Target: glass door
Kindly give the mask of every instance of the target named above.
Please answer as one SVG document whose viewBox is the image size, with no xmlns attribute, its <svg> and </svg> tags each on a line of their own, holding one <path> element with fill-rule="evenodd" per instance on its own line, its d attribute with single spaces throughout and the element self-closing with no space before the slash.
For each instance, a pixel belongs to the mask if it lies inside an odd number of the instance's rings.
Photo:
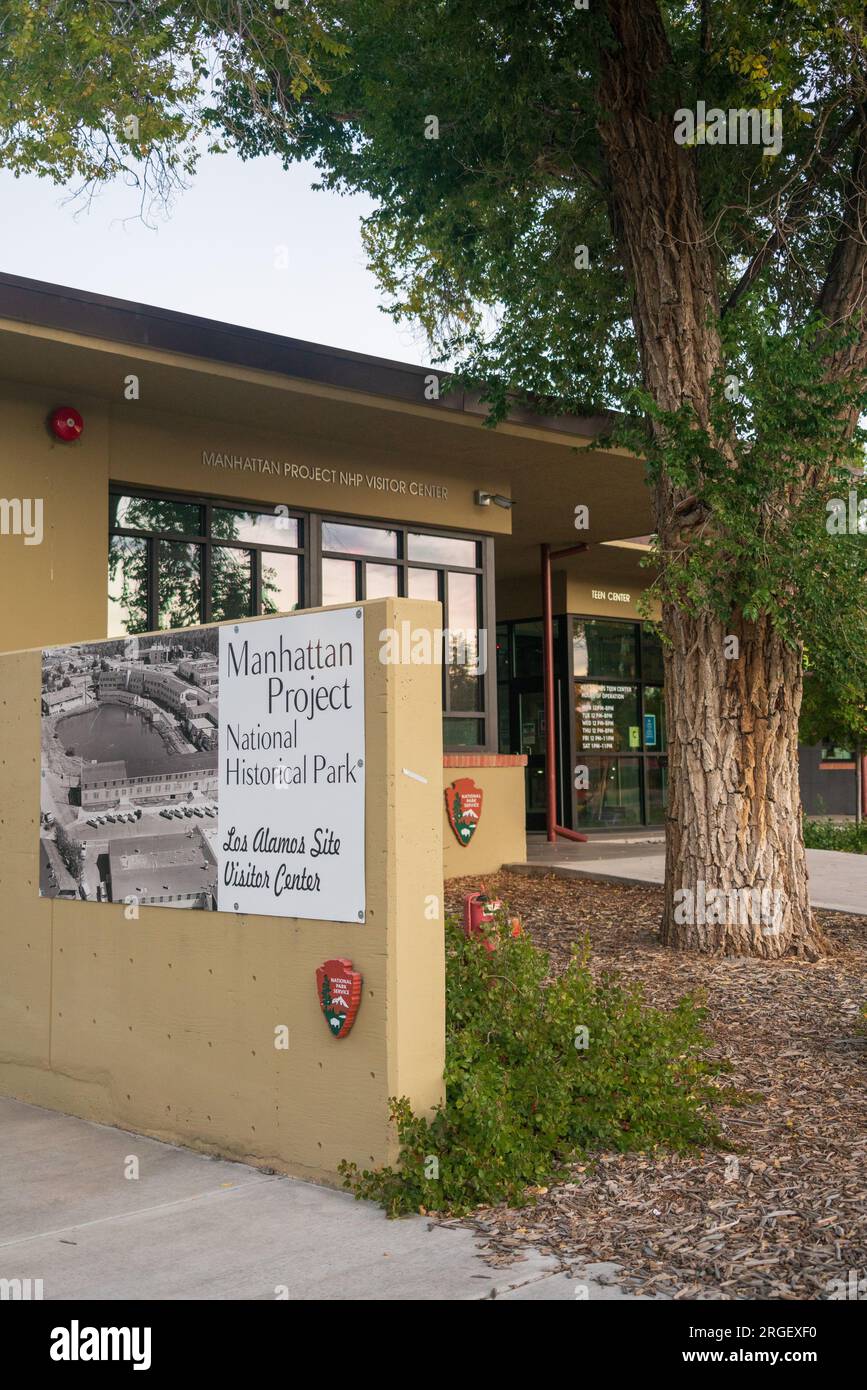
<svg viewBox="0 0 867 1390">
<path fill-rule="evenodd" d="M 527 829 L 545 829 L 546 792 L 545 785 L 546 757 L 546 726 L 543 691 L 539 690 L 518 690 L 516 692 L 517 700 L 517 727 L 519 743 L 519 752 L 527 756 L 527 765 L 525 769 Z"/>
</svg>

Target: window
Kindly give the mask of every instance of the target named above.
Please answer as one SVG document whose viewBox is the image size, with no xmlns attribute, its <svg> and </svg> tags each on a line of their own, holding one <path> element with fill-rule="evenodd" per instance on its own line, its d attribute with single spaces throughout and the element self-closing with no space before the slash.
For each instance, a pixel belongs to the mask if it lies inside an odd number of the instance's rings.
<svg viewBox="0 0 867 1390">
<path fill-rule="evenodd" d="M 441 602 L 443 609 L 442 626 L 444 630 L 443 667 L 444 746 L 448 749 L 486 747 L 488 738 L 496 738 L 492 711 L 485 704 L 494 700 L 494 681 L 486 679 L 487 661 L 483 551 L 485 543 L 477 539 L 416 530 L 404 525 L 366 526 L 349 520 L 321 519 L 321 600 L 324 605 L 345 603 L 366 598 L 404 596 Z"/>
<path fill-rule="evenodd" d="M 576 678 L 627 680 L 637 679 L 637 625 L 632 623 L 599 621 L 595 620 L 575 620 L 573 627 L 573 673 Z"/>
<path fill-rule="evenodd" d="M 599 828 L 641 824 L 640 762 L 638 758 L 597 757 L 586 758 L 588 786 L 577 792 L 577 824 L 579 828 L 594 826 Z"/>
<path fill-rule="evenodd" d="M 639 692 L 637 686 L 575 682 L 575 737 L 577 752 L 594 751 L 626 752 L 641 748 L 641 730 L 639 722 Z"/>
<path fill-rule="evenodd" d="M 668 781 L 666 725 L 661 641 L 654 631 L 638 621 L 562 616 L 554 619 L 555 734 L 558 804 L 564 809 L 565 824 L 575 826 L 656 823 L 664 818 Z M 497 660 L 500 751 L 528 753 L 528 828 L 535 828 L 532 772 L 539 780 L 538 812 L 543 813 L 544 742 L 529 710 L 533 698 L 542 699 L 542 624 L 538 619 L 503 622 L 497 626 Z"/>
<path fill-rule="evenodd" d="M 821 762 L 826 763 L 842 763 L 851 764 L 855 762 L 856 758 L 855 750 L 851 748 L 837 745 L 831 742 L 825 742 L 822 747 L 822 755 Z"/>
<path fill-rule="evenodd" d="M 668 784 L 667 745 L 661 640 L 653 629 L 635 622 L 576 618 L 572 625 L 572 656 L 575 702 L 574 761 L 588 768 L 590 790 L 576 790 L 576 824 L 659 823 L 664 817 Z"/>
<path fill-rule="evenodd" d="M 495 677 L 487 679 L 487 646 L 493 542 L 475 537 L 458 536 L 387 522 L 368 526 L 356 520 L 295 513 L 291 515 L 248 503 L 157 494 L 114 486 L 110 495 L 108 634 L 114 636 L 290 611 L 301 606 L 338 605 L 369 598 L 406 596 L 441 603 L 443 612 L 438 623 L 447 633 L 442 652 L 443 674 L 444 744 L 448 748 L 486 748 L 496 737 L 494 710 L 496 695 Z"/>
<path fill-rule="evenodd" d="M 256 508 L 117 490 L 110 494 L 108 636 L 113 636 L 289 611 L 302 603 L 303 518 Z"/>
</svg>

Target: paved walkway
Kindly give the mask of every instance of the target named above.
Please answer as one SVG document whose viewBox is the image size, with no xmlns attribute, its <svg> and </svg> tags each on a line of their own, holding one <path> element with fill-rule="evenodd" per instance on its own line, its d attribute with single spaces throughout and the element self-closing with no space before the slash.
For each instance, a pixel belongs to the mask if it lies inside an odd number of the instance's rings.
<svg viewBox="0 0 867 1390">
<path fill-rule="evenodd" d="M 389 1222 L 375 1205 L 355 1201 L 349 1194 L 280 1176 L 0 1097 L 0 1279 L 42 1279 L 44 1299 L 274 1300 L 278 1296 L 295 1300 L 473 1300 L 494 1298 L 545 1300 L 617 1300 L 631 1297 L 616 1286 L 617 1266 L 599 1263 L 573 1276 L 559 1271 L 556 1260 L 531 1250 L 516 1264 L 496 1270 L 484 1262 L 471 1230 L 437 1227 L 421 1216 Z M 130 1154 L 139 1160 L 138 1180 L 123 1176 Z"/>
<path fill-rule="evenodd" d="M 589 878 L 597 881 L 661 885 L 664 877 L 664 840 L 661 832 L 646 831 L 594 837 L 584 845 L 561 840 L 551 846 L 542 835 L 528 835 L 528 857 L 526 863 L 505 865 L 507 869 L 519 872 L 552 872 L 565 877 Z M 811 900 L 814 907 L 856 914 L 867 914 L 867 855 L 823 850 L 807 850 Z"/>
</svg>

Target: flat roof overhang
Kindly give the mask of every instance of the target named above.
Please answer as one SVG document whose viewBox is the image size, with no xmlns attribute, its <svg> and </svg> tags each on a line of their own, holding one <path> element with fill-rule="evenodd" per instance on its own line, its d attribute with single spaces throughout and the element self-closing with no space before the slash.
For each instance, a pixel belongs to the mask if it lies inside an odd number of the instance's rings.
<svg viewBox="0 0 867 1390">
<path fill-rule="evenodd" d="M 280 454 L 290 458 L 294 438 L 345 450 L 348 466 L 361 445 L 385 464 L 398 460 L 435 473 L 460 471 L 474 487 L 498 486 L 515 500 L 511 514 L 493 506 L 478 509 L 478 530 L 496 534 L 498 577 L 535 572 L 541 542 L 563 547 L 584 540 L 591 544 L 644 534 L 651 529 L 651 500 L 641 460 L 623 450 L 588 450 L 587 443 L 613 423 L 614 415 L 547 417 L 519 410 L 494 430 L 485 427 L 486 408 L 477 397 L 459 390 L 431 402 L 424 398 L 430 375 L 445 373 L 0 273 L 0 380 L 51 388 L 59 403 L 75 404 L 75 393 L 103 400 L 119 411 L 132 408 L 123 399 L 123 378 L 132 371 L 142 377 L 142 405 L 152 411 L 209 421 L 217 449 L 220 422 L 285 437 Z M 579 503 L 589 507 L 590 529 L 576 532 L 573 513 Z"/>
</svg>

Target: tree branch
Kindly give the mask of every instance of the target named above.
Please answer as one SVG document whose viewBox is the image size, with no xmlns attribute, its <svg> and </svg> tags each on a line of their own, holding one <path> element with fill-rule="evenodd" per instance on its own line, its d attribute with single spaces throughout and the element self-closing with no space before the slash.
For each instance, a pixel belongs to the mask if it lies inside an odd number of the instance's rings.
<svg viewBox="0 0 867 1390">
<path fill-rule="evenodd" d="M 867 106 L 860 109 L 861 129 L 853 156 L 850 178 L 845 189 L 845 208 L 825 279 L 816 306 L 831 328 L 850 327 L 854 330 L 851 341 L 835 348 L 827 358 L 828 379 L 858 378 L 863 382 L 867 381 Z M 848 433 L 854 429 L 859 411 L 853 406 L 847 417 Z"/>
<path fill-rule="evenodd" d="M 812 172 L 792 198 L 787 212 L 753 258 L 722 307 L 721 318 L 730 313 L 760 276 L 771 258 L 793 232 L 812 195 L 821 174 L 826 166 L 861 122 L 861 111 L 855 111 L 836 132 L 821 155 L 814 151 L 817 162 Z"/>
</svg>

